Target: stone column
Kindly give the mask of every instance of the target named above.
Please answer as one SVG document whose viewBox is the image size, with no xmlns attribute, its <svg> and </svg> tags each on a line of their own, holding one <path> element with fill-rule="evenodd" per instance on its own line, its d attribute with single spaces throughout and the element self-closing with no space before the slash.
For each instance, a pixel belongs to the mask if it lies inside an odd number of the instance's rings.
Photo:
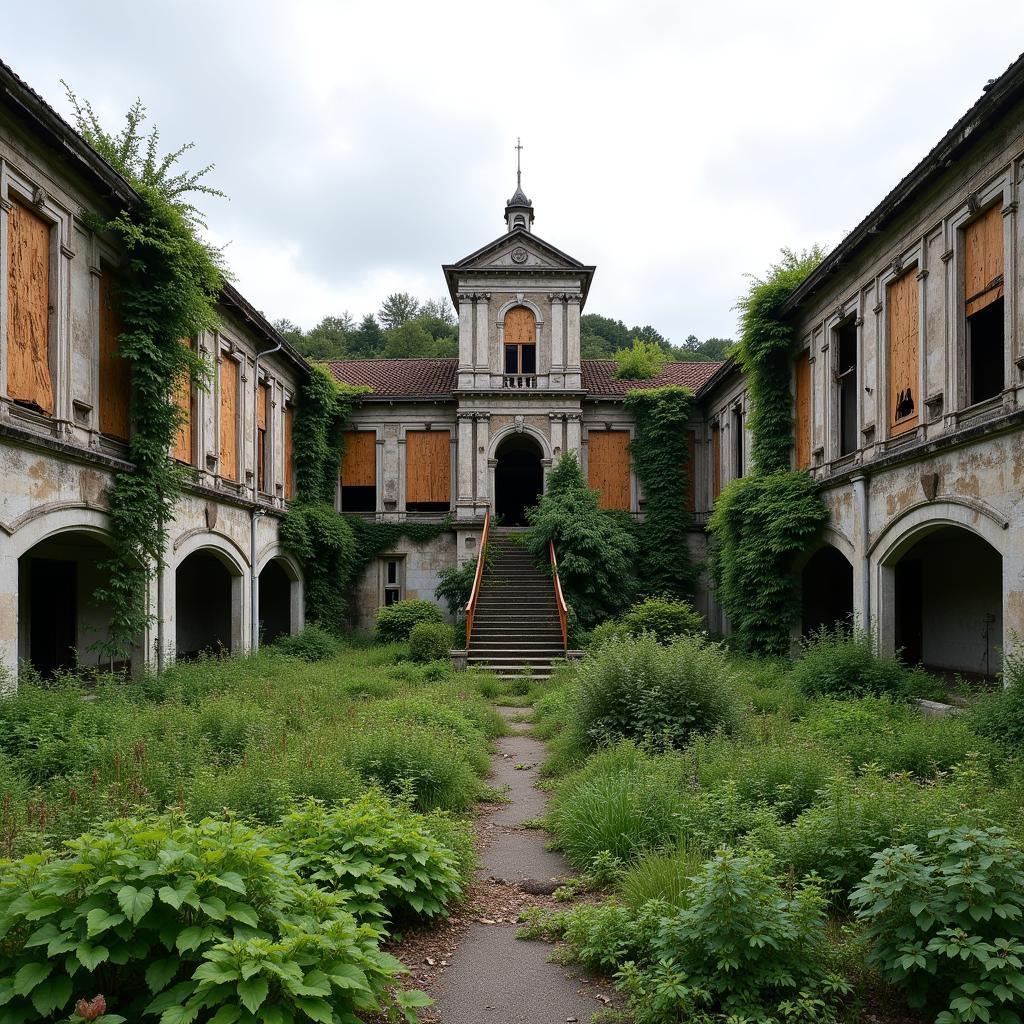
<svg viewBox="0 0 1024 1024">
<path fill-rule="evenodd" d="M 563 295 L 559 293 L 553 293 L 548 296 L 551 304 L 550 311 L 551 335 L 551 372 L 560 372 L 565 370 L 565 354 L 563 330 L 564 318 Z"/>
<path fill-rule="evenodd" d="M 378 435 L 375 442 L 375 472 L 377 484 L 376 488 L 375 511 L 378 517 L 384 510 L 384 486 L 383 486 L 385 467 L 384 448 L 385 443 L 384 438 Z"/>
<path fill-rule="evenodd" d="M 582 446 L 581 413 L 571 413 L 566 415 L 566 450 L 575 452 L 577 456 L 577 462 L 583 467 Z"/>
<path fill-rule="evenodd" d="M 489 386 L 490 382 L 489 333 L 489 305 L 490 293 L 477 293 L 475 297 L 476 301 L 476 336 L 475 343 L 476 353 L 475 358 L 476 382 L 478 386 Z"/>
<path fill-rule="evenodd" d="M 12 555 L 0 554 L 0 669 L 6 669 L 6 676 L 0 676 L 0 697 L 12 694 L 16 687 L 18 660 L 19 632 L 19 566 L 18 559 Z M 0 535 L 0 548 L 12 542 Z"/>
<path fill-rule="evenodd" d="M 474 354 L 474 335 L 473 296 L 468 293 L 458 293 L 459 326 L 459 366 L 458 371 L 460 388 L 471 386 L 473 382 Z"/>
<path fill-rule="evenodd" d="M 852 536 L 854 547 L 853 583 L 853 608 L 855 620 L 862 629 L 870 629 L 872 613 L 870 561 L 868 551 L 870 540 L 868 532 L 869 490 L 869 481 L 865 475 L 857 475 L 851 481 L 853 493 L 854 513 Z"/>
<path fill-rule="evenodd" d="M 489 429 L 490 412 L 476 413 L 476 448 L 474 455 L 476 470 L 476 494 L 475 498 L 477 514 L 483 514 L 491 505 L 490 475 L 488 467 Z"/>
<path fill-rule="evenodd" d="M 566 370 L 565 383 L 566 387 L 578 389 L 582 386 L 581 369 L 581 336 L 580 317 L 582 296 L 578 293 L 571 293 L 567 295 L 565 360 Z"/>
</svg>

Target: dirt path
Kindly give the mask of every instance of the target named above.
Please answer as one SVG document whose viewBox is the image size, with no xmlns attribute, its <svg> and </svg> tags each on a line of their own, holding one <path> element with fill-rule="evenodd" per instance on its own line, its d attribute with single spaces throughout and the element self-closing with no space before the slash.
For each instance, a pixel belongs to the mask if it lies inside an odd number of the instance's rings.
<svg viewBox="0 0 1024 1024">
<path fill-rule="evenodd" d="M 524 893 L 523 889 L 551 888 L 554 881 L 570 874 L 562 856 L 544 849 L 549 835 L 538 829 L 524 829 L 520 823 L 543 815 L 548 797 L 535 787 L 538 766 L 546 752 L 544 744 L 526 735 L 528 727 L 512 722 L 513 734 L 499 740 L 493 763 L 493 785 L 508 787 L 509 803 L 498 805 L 479 820 L 484 844 L 468 929 L 453 937 L 453 950 L 444 969 L 431 980 L 437 1018 L 443 1024 L 556 1024 L 573 1020 L 588 1024 L 592 1014 L 604 1005 L 611 991 L 583 975 L 579 970 L 549 963 L 552 947 L 544 943 L 516 939 L 515 918 L 522 907 L 552 901 Z M 501 709 L 509 720 L 521 713 L 515 709 Z"/>
</svg>

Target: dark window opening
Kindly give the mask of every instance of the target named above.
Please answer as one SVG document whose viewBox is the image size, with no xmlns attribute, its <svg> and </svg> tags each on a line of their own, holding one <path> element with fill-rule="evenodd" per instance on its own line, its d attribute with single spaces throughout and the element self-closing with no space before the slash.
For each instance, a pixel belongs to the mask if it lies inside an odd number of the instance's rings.
<svg viewBox="0 0 1024 1024">
<path fill-rule="evenodd" d="M 812 555 L 801 572 L 801 616 L 802 632 L 805 636 L 823 629 L 846 628 L 851 626 L 853 619 L 853 567 L 840 551 L 828 544 Z"/>
<path fill-rule="evenodd" d="M 260 638 L 263 644 L 271 644 L 279 638 L 291 634 L 291 581 L 282 566 L 275 560 L 269 563 L 259 575 L 258 586 Z"/>
<path fill-rule="evenodd" d="M 347 486 L 343 484 L 341 490 L 342 512 L 373 512 L 376 508 L 376 486 Z"/>
<path fill-rule="evenodd" d="M 78 628 L 77 587 L 77 565 L 74 561 L 32 557 L 30 564 L 29 658 L 34 668 L 45 677 L 73 669 L 77 661 L 76 643 Z"/>
<path fill-rule="evenodd" d="M 419 501 L 415 502 L 406 502 L 406 511 L 431 513 L 446 512 L 450 510 L 450 502 L 425 501 Z"/>
<path fill-rule="evenodd" d="M 744 468 L 744 431 L 742 410 L 736 407 L 733 411 L 732 423 L 734 434 L 733 442 L 734 448 L 734 476 L 738 478 L 743 476 Z"/>
<path fill-rule="evenodd" d="M 536 344 L 505 344 L 505 374 L 536 374 Z"/>
<path fill-rule="evenodd" d="M 384 602 L 385 608 L 402 600 L 402 559 L 396 558 L 385 559 L 384 570 Z"/>
<path fill-rule="evenodd" d="M 967 318 L 970 404 L 977 404 L 1000 394 L 1004 386 L 1004 301 L 1001 297 Z"/>
<path fill-rule="evenodd" d="M 527 526 L 526 510 L 536 505 L 543 491 L 544 476 L 540 450 L 531 440 L 520 435 L 515 435 L 503 441 L 497 452 L 497 464 L 495 468 L 495 512 L 504 526 Z"/>
<path fill-rule="evenodd" d="M 858 448 L 857 425 L 858 392 L 857 387 L 857 329 L 853 320 L 848 320 L 836 330 L 836 342 L 838 347 L 837 370 L 837 378 L 839 391 L 839 418 L 840 456 L 846 456 Z"/>
</svg>

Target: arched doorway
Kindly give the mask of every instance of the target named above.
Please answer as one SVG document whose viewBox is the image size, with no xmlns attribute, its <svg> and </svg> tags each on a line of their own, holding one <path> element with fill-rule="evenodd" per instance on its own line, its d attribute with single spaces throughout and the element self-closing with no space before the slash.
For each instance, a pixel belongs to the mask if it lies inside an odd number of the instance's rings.
<svg viewBox="0 0 1024 1024">
<path fill-rule="evenodd" d="M 801 571 L 801 631 L 804 636 L 824 628 L 831 628 L 838 624 L 848 626 L 852 623 L 853 611 L 853 567 L 847 559 L 835 546 L 825 545 L 811 555 Z"/>
<path fill-rule="evenodd" d="M 527 526 L 525 510 L 536 504 L 543 491 L 543 476 L 542 453 L 538 444 L 527 435 L 515 433 L 503 440 L 496 450 L 497 461 L 495 471 L 495 511 L 504 526 Z"/>
<path fill-rule="evenodd" d="M 292 581 L 279 559 L 271 559 L 259 574 L 258 587 L 260 643 L 271 644 L 280 637 L 291 634 L 292 616 Z"/>
<path fill-rule="evenodd" d="M 918 532 L 909 545 L 903 546 L 887 564 L 893 569 L 892 629 L 896 647 L 906 664 L 922 664 L 929 669 L 978 677 L 993 677 L 1000 671 L 1003 640 L 1002 603 L 1002 557 L 998 551 L 978 535 L 960 526 L 939 525 Z"/>
<path fill-rule="evenodd" d="M 233 572 L 223 560 L 211 551 L 201 549 L 190 554 L 177 566 L 175 578 L 175 621 L 176 657 L 180 660 L 194 658 L 203 653 L 229 652 L 236 649 L 241 623 L 240 574 Z"/>
<path fill-rule="evenodd" d="M 102 565 L 110 556 L 110 548 L 102 536 L 92 531 L 70 529 L 41 540 L 18 559 L 18 660 L 30 665 L 45 678 L 81 666 L 95 666 L 115 670 L 127 669 L 131 665 L 111 658 L 102 647 L 109 636 L 110 607 L 96 597 L 96 591 L 109 584 L 109 573 Z"/>
</svg>

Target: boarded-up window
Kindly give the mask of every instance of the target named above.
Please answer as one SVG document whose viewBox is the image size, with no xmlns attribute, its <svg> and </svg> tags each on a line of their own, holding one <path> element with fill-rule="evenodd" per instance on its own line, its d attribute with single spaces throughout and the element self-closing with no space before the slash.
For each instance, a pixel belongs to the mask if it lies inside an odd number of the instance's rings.
<svg viewBox="0 0 1024 1024">
<path fill-rule="evenodd" d="M 100 274 L 99 330 L 99 419 L 101 432 L 116 439 L 127 440 L 130 429 L 129 412 L 130 406 L 131 366 L 120 354 L 119 342 L 122 326 L 115 278 L 105 266 Z"/>
<path fill-rule="evenodd" d="M 532 311 L 525 307 L 518 306 L 508 311 L 505 317 L 503 334 L 504 342 L 504 373 L 509 374 L 535 374 L 537 370 L 536 351 L 536 322 Z"/>
<path fill-rule="evenodd" d="M 223 478 L 237 482 L 239 477 L 238 466 L 238 395 L 239 365 L 232 359 L 223 355 L 220 364 L 220 445 L 219 466 L 220 474 Z"/>
<path fill-rule="evenodd" d="M 795 452 L 796 468 L 800 470 L 809 468 L 811 461 L 811 435 L 812 421 L 811 398 L 811 372 L 809 351 L 805 350 L 799 354 L 795 360 Z"/>
<path fill-rule="evenodd" d="M 349 431 L 344 434 L 345 445 L 341 468 L 341 485 L 342 507 L 343 511 L 368 512 L 376 510 L 376 433 L 372 431 Z"/>
<path fill-rule="evenodd" d="M 887 286 L 888 347 L 889 355 L 889 423 L 891 436 L 896 436 L 913 428 L 918 422 L 919 335 L 918 324 L 918 284 L 915 271 L 911 270 Z"/>
<path fill-rule="evenodd" d="M 294 411 L 292 405 L 288 404 L 284 407 L 283 418 L 283 447 L 284 469 L 284 497 L 288 500 L 293 500 L 295 495 L 295 479 L 293 441 L 293 429 Z"/>
<path fill-rule="evenodd" d="M 191 465 L 193 461 L 193 441 L 194 401 L 192 384 L 190 376 L 186 371 L 179 379 L 174 389 L 173 396 L 175 404 L 182 410 L 183 418 L 172 449 L 172 457 L 179 461 Z M 182 338 L 181 343 L 186 347 L 191 348 L 192 343 L 190 338 Z"/>
<path fill-rule="evenodd" d="M 696 511 L 695 453 L 695 431 L 687 431 L 687 459 L 685 469 L 686 474 L 687 506 L 691 514 Z"/>
<path fill-rule="evenodd" d="M 719 424 L 715 423 L 711 429 L 711 466 L 712 488 L 712 500 L 717 500 L 721 493 L 721 433 Z"/>
<path fill-rule="evenodd" d="M 450 434 L 446 431 L 407 431 L 406 439 L 406 508 L 413 511 L 434 511 L 447 510 L 450 505 L 451 473 Z"/>
<path fill-rule="evenodd" d="M 588 480 L 590 488 L 600 492 L 599 505 L 603 508 L 629 511 L 631 506 L 630 467 L 629 447 L 630 436 L 628 431 L 616 430 L 590 431 L 588 438 Z"/>
<path fill-rule="evenodd" d="M 1003 246 L 1003 221 L 1000 203 L 984 213 L 965 227 L 963 237 L 965 310 L 967 329 L 967 345 L 966 362 L 969 405 L 997 397 L 1004 388 L 1006 374 Z"/>
<path fill-rule="evenodd" d="M 7 393 L 13 400 L 30 405 L 47 414 L 53 414 L 53 391 L 49 360 L 49 319 L 50 225 L 20 203 L 13 202 L 8 215 L 8 304 L 7 337 Z"/>
<path fill-rule="evenodd" d="M 256 396 L 257 468 L 257 483 L 258 491 L 264 494 L 267 490 L 268 476 L 268 447 L 269 397 L 270 389 L 266 383 L 260 383 L 257 388 Z"/>
</svg>

